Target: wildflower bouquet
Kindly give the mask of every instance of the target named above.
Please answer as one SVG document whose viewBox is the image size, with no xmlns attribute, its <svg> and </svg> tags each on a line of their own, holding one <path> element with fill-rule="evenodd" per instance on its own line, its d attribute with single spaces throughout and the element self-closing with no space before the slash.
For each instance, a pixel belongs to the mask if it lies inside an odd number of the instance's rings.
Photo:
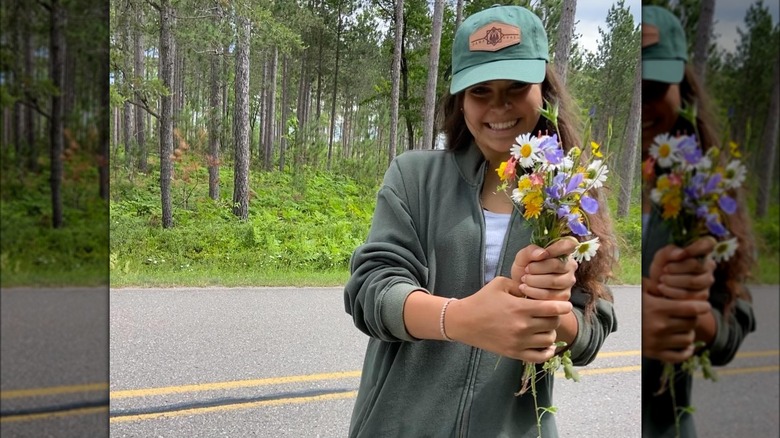
<svg viewBox="0 0 780 438">
<path fill-rule="evenodd" d="M 727 225 L 728 216 L 737 211 L 736 191 L 745 180 L 746 170 L 740 159 L 741 155 L 735 142 L 730 142 L 727 153 L 723 153 L 715 146 L 703 153 L 698 141 L 698 132 L 691 135 L 672 136 L 666 133 L 656 136 L 649 151 L 649 156 L 643 164 L 643 179 L 650 189 L 650 197 L 653 207 L 658 210 L 671 232 L 671 243 L 682 248 L 701 237 L 711 236 L 718 240 L 711 256 L 717 262 L 723 262 L 733 256 L 738 246 L 737 237 L 731 237 Z M 700 368 L 705 379 L 717 381 L 717 376 L 711 366 L 708 350 L 699 350 L 705 343 L 695 342 L 696 353 L 682 363 L 679 371 L 670 363 L 664 364 L 660 388 L 656 394 L 669 390 L 675 414 L 676 435 L 680 437 L 680 420 L 683 414 L 695 412 L 693 406 L 677 407 L 674 383 L 677 372 L 692 374 Z M 695 126 L 695 108 L 681 110 L 681 114 Z"/>
<path fill-rule="evenodd" d="M 584 147 L 590 146 L 592 161 L 587 160 L 581 149 L 575 146 L 565 153 L 557 134 L 547 135 L 524 134 L 516 138 L 516 142 L 511 149 L 511 156 L 496 169 L 501 181 L 498 190 L 508 193 L 510 186 L 513 205 L 532 225 L 531 243 L 545 248 L 561 238 L 576 238 L 579 242 L 571 256 L 579 263 L 590 260 L 596 253 L 600 245 L 598 237 L 584 240 L 591 235 L 588 224 L 588 215 L 597 213 L 600 207 L 597 199 L 589 195 L 589 191 L 603 186 L 609 171 L 603 159 L 603 154 L 599 151 L 600 145 L 590 140 L 589 124 Z M 522 386 L 515 396 L 523 394 L 530 388 L 533 395 L 537 419 L 537 430 L 541 437 L 541 418 L 544 413 L 556 413 L 556 407 L 539 407 L 537 403 L 536 385 L 537 373 L 535 363 L 525 363 L 522 379 Z M 561 356 L 556 355 L 543 364 L 541 373 L 554 373 L 562 364 L 566 379 L 580 380 L 571 360 L 570 353 L 567 349 Z M 545 101 L 545 108 L 541 109 L 541 115 L 552 123 L 554 130 L 558 133 L 558 108 Z M 555 347 L 565 347 L 565 342 L 556 342 Z"/>
</svg>

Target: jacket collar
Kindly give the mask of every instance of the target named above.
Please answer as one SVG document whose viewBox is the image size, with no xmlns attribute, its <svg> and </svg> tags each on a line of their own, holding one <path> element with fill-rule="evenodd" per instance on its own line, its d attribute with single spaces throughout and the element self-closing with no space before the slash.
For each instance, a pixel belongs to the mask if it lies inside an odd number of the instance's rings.
<svg viewBox="0 0 780 438">
<path fill-rule="evenodd" d="M 481 186 L 484 176 L 485 159 L 481 151 L 476 144 L 472 142 L 470 146 L 453 152 L 454 157 L 461 175 L 466 182 L 473 186 Z"/>
</svg>

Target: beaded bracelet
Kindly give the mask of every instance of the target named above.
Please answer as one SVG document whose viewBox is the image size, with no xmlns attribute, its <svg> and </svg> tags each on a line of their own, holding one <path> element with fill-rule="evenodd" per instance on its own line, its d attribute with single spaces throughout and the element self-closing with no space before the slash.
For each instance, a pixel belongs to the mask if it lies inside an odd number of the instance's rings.
<svg viewBox="0 0 780 438">
<path fill-rule="evenodd" d="M 443 339 L 450 342 L 454 342 L 446 333 L 444 323 L 446 310 L 450 303 L 457 300 L 457 298 L 449 298 L 444 304 L 441 311 L 440 318 L 440 332 Z"/>
</svg>

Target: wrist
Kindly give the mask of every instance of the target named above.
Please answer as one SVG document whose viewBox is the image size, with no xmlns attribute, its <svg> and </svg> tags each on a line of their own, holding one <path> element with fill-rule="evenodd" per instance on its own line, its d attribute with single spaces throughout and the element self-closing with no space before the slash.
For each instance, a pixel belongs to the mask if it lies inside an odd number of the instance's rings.
<svg viewBox="0 0 780 438">
<path fill-rule="evenodd" d="M 449 338 L 453 341 L 462 342 L 463 338 L 462 336 L 463 318 L 463 300 L 452 300 L 447 307 L 443 320 L 443 324 L 444 330 Z"/>
</svg>

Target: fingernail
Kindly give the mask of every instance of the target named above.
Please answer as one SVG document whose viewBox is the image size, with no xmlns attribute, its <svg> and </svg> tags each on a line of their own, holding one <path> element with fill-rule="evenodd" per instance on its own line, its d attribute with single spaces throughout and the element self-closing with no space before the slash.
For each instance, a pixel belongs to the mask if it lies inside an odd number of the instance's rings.
<svg viewBox="0 0 780 438">
<path fill-rule="evenodd" d="M 671 257 L 676 258 L 682 256 L 684 252 L 684 250 L 680 248 L 676 248 L 678 249 L 675 249 L 670 253 Z"/>
<path fill-rule="evenodd" d="M 532 256 L 532 257 L 536 258 L 542 256 L 542 255 L 547 252 L 543 249 L 537 249 L 533 251 Z"/>
<path fill-rule="evenodd" d="M 523 275 L 521 278 L 521 280 L 524 284 L 525 283 L 527 275 Z M 523 286 L 525 285 L 521 285 L 521 287 Z"/>
</svg>

